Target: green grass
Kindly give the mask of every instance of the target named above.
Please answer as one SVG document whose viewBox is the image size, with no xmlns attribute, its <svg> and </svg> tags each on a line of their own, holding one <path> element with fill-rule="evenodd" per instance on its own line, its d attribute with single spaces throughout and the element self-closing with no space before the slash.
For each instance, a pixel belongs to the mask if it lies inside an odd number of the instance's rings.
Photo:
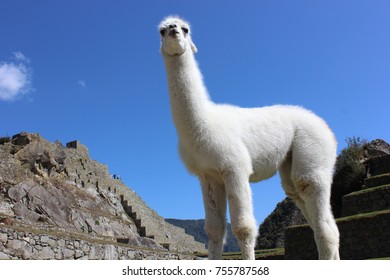
<svg viewBox="0 0 390 280">
<path fill-rule="evenodd" d="M 366 179 L 365 180 L 364 187 L 362 188 L 367 189 L 379 186 L 384 185 L 388 183 L 390 177 L 390 173 L 386 173 L 382 174 L 370 177 Z"/>
<path fill-rule="evenodd" d="M 378 211 L 367 213 L 354 215 L 336 219 L 336 221 L 337 223 L 342 222 L 347 222 L 353 220 L 364 218 L 372 218 L 378 215 L 390 214 L 390 210 L 380 210 L 382 211 Z"/>
<path fill-rule="evenodd" d="M 387 185 L 383 185 L 371 188 L 359 190 L 360 191 L 353 192 L 345 196 L 352 196 L 364 194 L 372 192 L 377 190 L 390 188 L 390 184 L 385 184 Z"/>
<path fill-rule="evenodd" d="M 336 223 L 352 221 L 353 220 L 364 218 L 372 218 L 378 215 L 383 215 L 390 214 L 390 210 L 380 210 L 382 211 L 377 211 L 366 213 L 349 216 L 336 219 Z M 294 228 L 309 227 L 309 225 L 307 224 L 304 224 L 300 225 L 296 225 L 288 227 L 289 228 Z"/>
<path fill-rule="evenodd" d="M 390 176 L 390 173 L 383 173 L 378 175 L 377 175 L 367 178 L 367 180 L 381 178 L 382 177 L 386 177 Z"/>
<path fill-rule="evenodd" d="M 275 249 L 270 249 L 256 250 L 255 253 L 255 258 L 258 259 L 262 259 L 271 257 L 280 256 L 284 255 L 284 248 L 273 248 Z M 223 254 L 223 259 L 228 260 L 237 260 L 241 259 L 241 252 L 227 252 Z"/>
<path fill-rule="evenodd" d="M 275 248 L 271 249 L 255 250 L 255 258 L 258 259 L 265 259 L 269 257 L 280 256 L 284 255 L 285 250 L 283 249 L 285 248 Z M 241 260 L 241 252 L 227 252 L 223 253 L 223 259 L 226 260 Z M 198 253 L 197 256 L 201 258 L 207 258 L 207 254 L 204 254 Z"/>
</svg>

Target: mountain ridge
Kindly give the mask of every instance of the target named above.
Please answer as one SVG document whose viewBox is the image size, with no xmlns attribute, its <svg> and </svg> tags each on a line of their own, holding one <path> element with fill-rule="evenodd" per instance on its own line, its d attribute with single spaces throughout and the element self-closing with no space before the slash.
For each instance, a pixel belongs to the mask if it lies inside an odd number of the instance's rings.
<svg viewBox="0 0 390 280">
<path fill-rule="evenodd" d="M 195 240 L 199 242 L 204 243 L 207 249 L 208 238 L 206 233 L 204 229 L 205 223 L 205 219 L 179 219 L 167 218 L 166 221 L 174 225 L 185 229 L 186 233 L 194 236 Z M 232 232 L 231 225 L 229 222 L 227 225 L 227 230 L 224 248 L 224 252 L 236 252 L 240 250 L 238 243 Z"/>
</svg>

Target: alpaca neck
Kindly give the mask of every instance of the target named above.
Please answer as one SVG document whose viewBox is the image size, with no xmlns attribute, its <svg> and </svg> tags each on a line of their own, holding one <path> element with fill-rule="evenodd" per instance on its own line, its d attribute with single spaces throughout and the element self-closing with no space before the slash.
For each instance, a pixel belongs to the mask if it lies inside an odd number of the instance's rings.
<svg viewBox="0 0 390 280">
<path fill-rule="evenodd" d="M 182 56 L 164 56 L 164 59 L 167 73 L 171 107 L 174 122 L 176 127 L 179 132 L 183 132 L 190 129 L 195 129 L 201 127 L 204 122 L 207 115 L 207 110 L 211 102 L 208 96 L 207 91 L 203 83 L 203 79 L 193 54 L 189 52 L 185 52 Z"/>
</svg>

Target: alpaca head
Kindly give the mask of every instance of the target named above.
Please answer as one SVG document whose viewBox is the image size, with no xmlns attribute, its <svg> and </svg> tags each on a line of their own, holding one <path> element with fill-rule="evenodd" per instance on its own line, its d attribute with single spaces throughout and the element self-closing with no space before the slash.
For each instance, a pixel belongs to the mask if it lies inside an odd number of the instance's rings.
<svg viewBox="0 0 390 280">
<path fill-rule="evenodd" d="M 178 17 L 171 17 L 173 16 L 165 18 L 159 25 L 159 29 L 161 36 L 161 45 L 160 50 L 164 55 L 175 56 L 179 56 L 183 55 L 187 51 L 191 51 L 196 54 L 197 48 L 193 43 L 190 34 L 190 28 L 188 23 L 184 20 Z"/>
</svg>

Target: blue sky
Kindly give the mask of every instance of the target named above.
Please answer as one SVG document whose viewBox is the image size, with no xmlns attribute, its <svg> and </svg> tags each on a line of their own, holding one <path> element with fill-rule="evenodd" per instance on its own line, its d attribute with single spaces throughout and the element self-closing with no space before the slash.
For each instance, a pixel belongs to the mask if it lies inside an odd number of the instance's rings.
<svg viewBox="0 0 390 280">
<path fill-rule="evenodd" d="M 111 173 L 119 174 L 125 183 L 132 188 L 154 209 L 162 216 L 172 218 L 202 218 L 204 214 L 200 190 L 197 179 L 189 175 L 180 161 L 176 148 L 177 136 L 171 119 L 164 66 L 159 50 L 159 36 L 157 25 L 163 17 L 176 13 L 187 19 L 193 26 L 193 39 L 199 50 L 196 56 L 212 99 L 216 102 L 229 103 L 246 107 L 255 107 L 276 104 L 292 104 L 306 107 L 324 118 L 333 130 L 339 142 L 339 151 L 343 148 L 347 137 L 356 136 L 370 140 L 381 138 L 390 143 L 389 123 L 390 119 L 390 1 L 365 1 L 301 1 L 209 1 L 112 1 L 56 1 L 2 0 L 0 6 L 0 136 L 12 135 L 22 131 L 35 132 L 52 141 L 59 140 L 63 143 L 77 139 L 88 146 L 92 158 L 108 165 Z M 253 186 L 255 214 L 259 224 L 273 210 L 277 202 L 284 198 L 278 176 Z"/>
</svg>

